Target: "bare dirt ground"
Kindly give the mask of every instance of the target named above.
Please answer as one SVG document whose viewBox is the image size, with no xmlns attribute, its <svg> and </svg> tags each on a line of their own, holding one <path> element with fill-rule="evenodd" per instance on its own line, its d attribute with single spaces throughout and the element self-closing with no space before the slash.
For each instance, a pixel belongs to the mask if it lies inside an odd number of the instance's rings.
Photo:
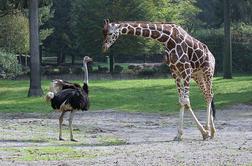
<svg viewBox="0 0 252 166">
<path fill-rule="evenodd" d="M 180 142 L 172 141 L 177 132 L 177 126 L 178 114 L 168 115 L 118 112 L 111 110 L 107 110 L 77 113 L 73 120 L 74 130 L 74 137 L 79 140 L 77 143 L 69 142 L 69 133 L 67 129 L 67 117 L 65 118 L 63 136 L 66 140 L 62 142 L 57 140 L 58 136 L 58 113 L 42 114 L 8 114 L 0 113 L 0 165 L 100 165 L 140 165 L 224 165 L 252 165 L 252 106 L 244 105 L 237 105 L 230 108 L 222 110 L 218 110 L 215 122 L 217 133 L 215 138 L 211 140 L 203 141 L 199 131 L 196 127 L 189 112 L 185 112 L 184 129 L 184 140 Z M 19 157 L 23 155 L 21 148 L 29 148 L 50 147 L 65 147 L 72 148 L 82 153 L 84 152 L 90 157 L 70 158 L 42 160 L 34 158 L 30 161 L 25 158 Z M 196 111 L 196 115 L 203 124 L 205 120 L 206 111 Z M 17 151 L 7 150 L 9 149 L 20 149 Z"/>
</svg>

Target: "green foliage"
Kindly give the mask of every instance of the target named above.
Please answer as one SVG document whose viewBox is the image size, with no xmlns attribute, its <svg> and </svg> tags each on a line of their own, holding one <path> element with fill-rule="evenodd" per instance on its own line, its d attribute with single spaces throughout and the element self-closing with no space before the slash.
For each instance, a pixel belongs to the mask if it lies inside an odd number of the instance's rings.
<svg viewBox="0 0 252 166">
<path fill-rule="evenodd" d="M 70 17 L 71 5 L 71 1 L 65 0 L 53 0 L 53 3 L 51 8 L 53 11 L 53 17 L 50 16 L 50 18 L 47 23 L 43 26 L 48 34 L 48 32 L 51 33 L 43 42 L 43 46 L 46 53 L 50 51 L 50 55 L 55 56 L 57 56 L 57 60 L 58 64 L 65 62 L 66 56 L 67 55 L 74 56 L 73 52 L 73 48 L 75 47 L 74 43 L 72 40 L 72 31 L 70 28 Z"/>
<path fill-rule="evenodd" d="M 15 15 L 7 15 L 3 17 L 0 17 L 0 48 L 4 49 L 8 52 L 16 53 L 20 53 L 27 54 L 29 50 L 29 25 L 28 20 L 23 14 L 19 13 Z"/>
<path fill-rule="evenodd" d="M 54 14 L 54 10 L 52 8 L 52 4 L 49 4 L 40 8 L 39 9 L 39 19 L 40 31 L 39 29 L 40 37 L 40 44 L 42 44 L 42 40 L 43 41 L 49 36 L 53 33 L 54 29 L 51 27 L 47 27 L 43 24 L 46 24 L 49 19 L 53 18 Z"/>
<path fill-rule="evenodd" d="M 17 58 L 15 54 L 5 52 L 0 50 L 0 79 L 3 78 L 14 78 L 19 75 L 22 74 L 22 70 L 21 65 L 18 64 L 18 62 Z"/>
<path fill-rule="evenodd" d="M 247 73 L 251 73 L 252 71 L 252 55 L 251 57 L 252 51 L 252 25 L 250 25 L 243 23 L 233 23 L 231 27 L 232 33 L 232 46 L 233 68 L 234 72 Z M 210 50 L 213 54 L 215 56 L 216 62 L 216 70 L 221 73 L 223 66 L 222 68 L 223 60 L 223 50 L 224 34 L 223 27 L 220 28 L 216 29 L 211 28 L 202 29 L 198 30 L 193 33 L 194 36 L 199 39 L 203 42 L 206 43 Z"/>
<path fill-rule="evenodd" d="M 103 59 L 100 56 L 103 37 L 102 33 L 103 23 L 103 19 L 109 18 L 113 21 L 135 20 L 158 21 L 173 21 L 186 26 L 191 26 L 192 20 L 197 21 L 196 16 L 200 10 L 195 5 L 195 1 L 176 1 L 168 0 L 170 1 L 160 0 L 156 2 L 151 0 L 145 0 L 127 1 L 123 0 L 113 1 L 105 1 L 101 0 L 95 1 L 82 0 L 64 1 L 57 3 L 57 0 L 54 0 L 53 10 L 55 8 L 55 17 L 48 22 L 55 28 L 54 32 L 44 43 L 48 53 L 52 55 L 53 54 L 57 56 L 74 54 L 74 56 L 81 56 L 88 54 L 99 59 Z M 163 51 L 163 46 L 154 41 L 146 39 L 129 36 L 122 36 L 111 49 L 110 54 L 122 54 L 126 55 L 133 54 L 146 54 L 147 56 L 151 54 L 158 54 Z M 50 44 L 53 40 L 54 44 Z"/>
</svg>

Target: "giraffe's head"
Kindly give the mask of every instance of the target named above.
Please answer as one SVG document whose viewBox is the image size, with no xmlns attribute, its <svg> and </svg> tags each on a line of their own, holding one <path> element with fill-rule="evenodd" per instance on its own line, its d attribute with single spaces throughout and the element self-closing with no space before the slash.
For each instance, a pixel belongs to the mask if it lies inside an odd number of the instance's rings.
<svg viewBox="0 0 252 166">
<path fill-rule="evenodd" d="M 119 37 L 120 33 L 120 29 L 121 25 L 116 23 L 110 23 L 108 19 L 105 19 L 104 22 L 103 33 L 104 37 L 103 46 L 103 52 L 106 52 L 113 44 L 117 39 Z"/>
</svg>

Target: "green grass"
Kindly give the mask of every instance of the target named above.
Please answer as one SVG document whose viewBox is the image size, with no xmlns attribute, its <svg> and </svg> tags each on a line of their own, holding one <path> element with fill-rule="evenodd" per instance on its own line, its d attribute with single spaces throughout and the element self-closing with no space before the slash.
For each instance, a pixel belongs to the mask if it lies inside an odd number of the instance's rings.
<svg viewBox="0 0 252 166">
<path fill-rule="evenodd" d="M 173 79 L 153 79 L 149 80 L 122 80 L 118 81 L 114 80 L 92 81 L 90 83 L 90 90 L 91 110 L 111 109 L 134 112 L 161 112 L 165 113 L 172 112 L 176 112 L 179 108 L 177 92 L 175 84 Z M 1 80 L 0 83 L 0 112 L 47 112 L 51 111 L 50 106 L 45 103 L 43 97 L 34 97 L 28 98 L 27 94 L 29 86 L 29 81 L 23 81 Z M 215 100 L 217 108 L 224 108 L 222 107 L 240 103 L 252 104 L 252 76 L 240 76 L 229 80 L 225 80 L 219 77 L 214 79 L 214 86 Z M 190 97 L 193 109 L 205 109 L 205 104 L 202 94 L 196 84 L 192 80 Z M 44 92 L 47 92 L 50 81 L 48 80 L 42 82 Z"/>
<path fill-rule="evenodd" d="M 38 161 L 45 160 L 49 161 L 54 160 L 65 160 L 69 159 L 70 160 L 82 158 L 90 159 L 91 158 L 95 158 L 101 155 L 105 155 L 107 154 L 94 150 L 79 149 L 72 147 L 56 146 L 52 146 L 38 147 L 34 146 L 36 147 L 22 147 L 4 148 L 0 148 L 0 151 L 8 151 L 6 152 L 13 154 L 9 158 L 9 160 L 28 161 Z"/>
</svg>

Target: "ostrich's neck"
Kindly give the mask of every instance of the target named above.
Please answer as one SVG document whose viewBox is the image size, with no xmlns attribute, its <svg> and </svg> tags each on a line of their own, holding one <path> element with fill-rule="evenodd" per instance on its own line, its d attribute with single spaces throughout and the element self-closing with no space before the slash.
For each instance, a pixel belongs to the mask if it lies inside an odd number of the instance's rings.
<svg viewBox="0 0 252 166">
<path fill-rule="evenodd" d="M 83 80 L 84 83 L 88 84 L 88 71 L 87 64 L 85 61 L 83 64 L 84 71 Z"/>
<path fill-rule="evenodd" d="M 120 34 L 122 35 L 126 35 L 141 36 L 147 38 L 151 38 L 163 43 L 167 42 L 170 38 L 174 38 L 175 35 L 176 37 L 176 33 L 177 29 L 175 24 L 163 23 L 136 22 L 120 22 L 121 27 L 120 30 Z"/>
</svg>

